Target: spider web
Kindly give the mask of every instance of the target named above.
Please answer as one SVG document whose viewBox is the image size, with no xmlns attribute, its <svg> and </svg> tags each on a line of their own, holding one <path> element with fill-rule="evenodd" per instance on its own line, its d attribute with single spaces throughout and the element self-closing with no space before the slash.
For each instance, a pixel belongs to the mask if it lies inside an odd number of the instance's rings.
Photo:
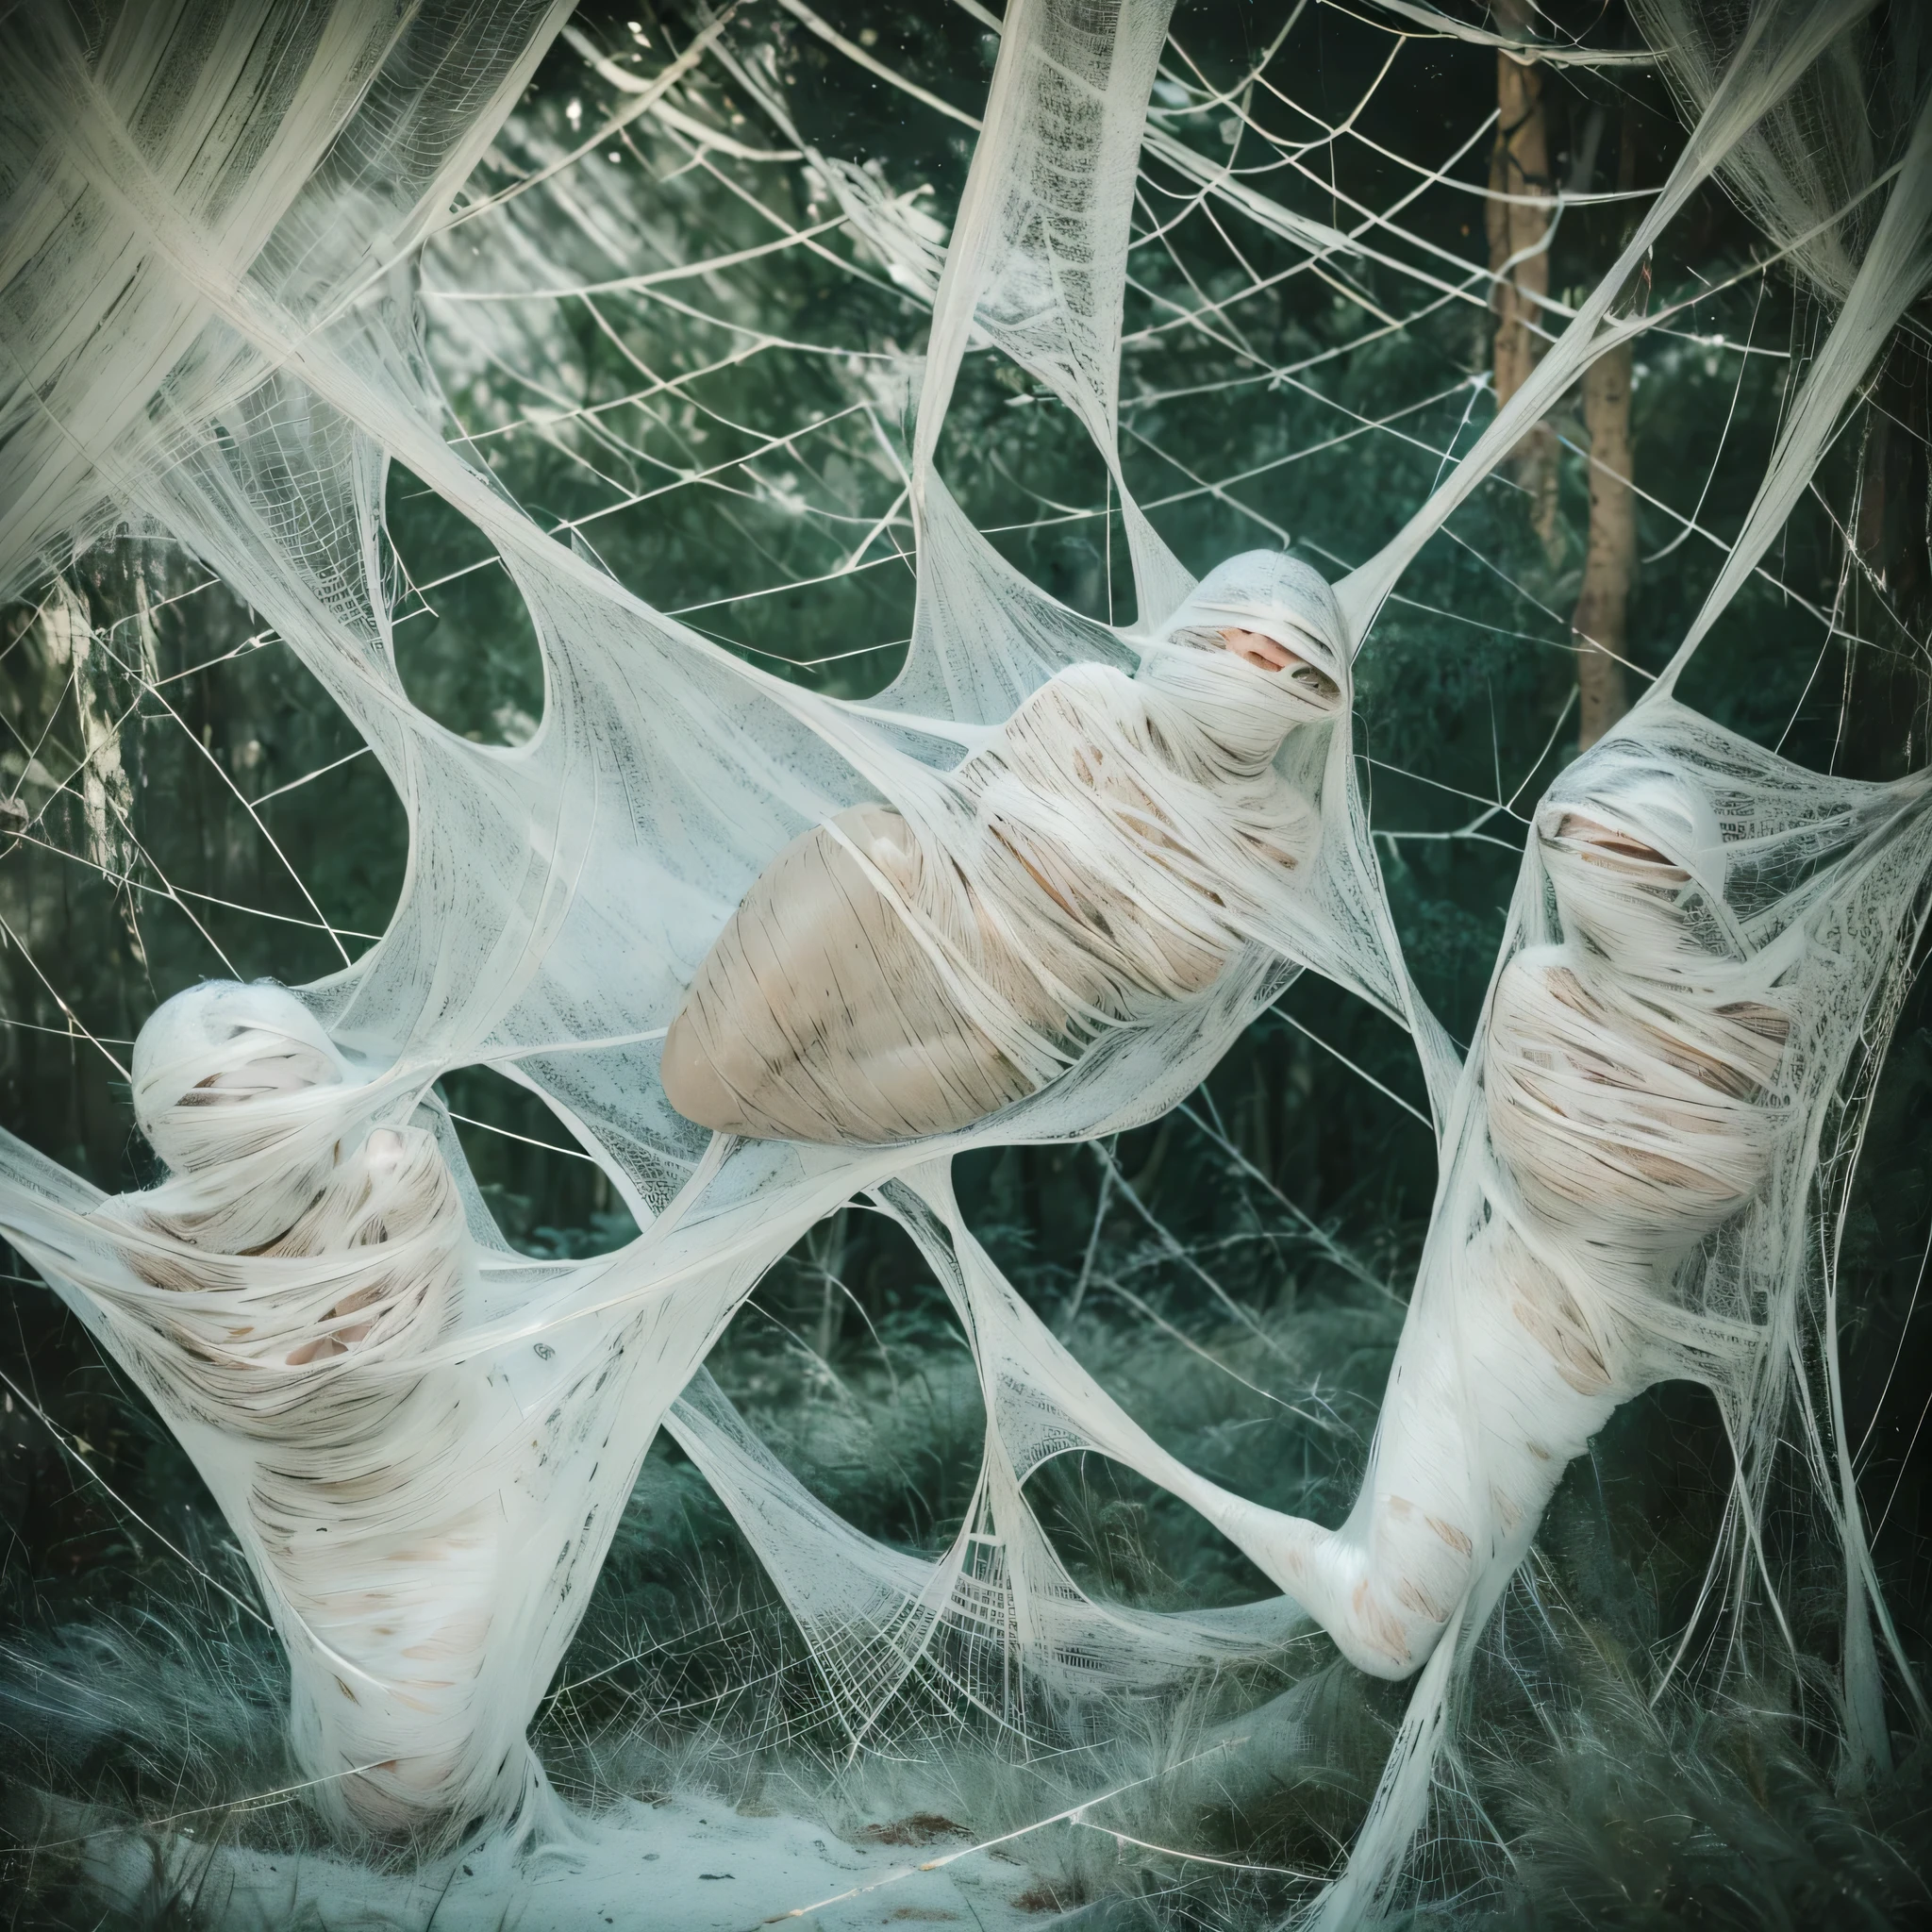
<svg viewBox="0 0 1932 1932">
<path fill-rule="evenodd" d="M 920 345 L 998 22 L 975 5 L 899 33 L 835 25 L 797 0 L 698 24 L 585 24 L 565 37 L 419 258 L 427 350 L 453 411 L 446 430 L 560 538 L 725 648 L 839 696 L 880 690 L 903 661 L 911 611 L 908 421 Z M 1179 550 L 1197 561 L 1262 541 L 1294 545 L 1337 576 L 1364 558 L 1489 421 L 1484 340 L 1497 274 L 1479 254 L 1492 113 L 1454 127 L 1415 108 L 1442 95 L 1441 63 L 1492 60 L 1478 33 L 1422 8 L 1349 8 L 1284 5 L 1246 49 L 1195 48 L 1179 22 L 1156 85 L 1130 257 L 1121 415 L 1136 498 Z M 187 562 L 137 531 L 103 544 L 11 625 L 3 653 L 23 668 L 7 711 L 8 1013 L 33 1075 L 58 1041 L 74 1058 L 71 1141 L 100 1147 L 133 1031 L 153 998 L 205 974 L 301 980 L 356 956 L 382 928 L 344 914 L 396 890 L 401 835 L 384 781 L 279 641 Z M 1473 651 L 1514 682 L 1518 711 L 1476 757 L 1457 735 L 1381 755 L 1374 677 L 1365 682 L 1360 756 L 1378 841 L 1396 866 L 1445 846 L 1507 881 L 1540 783 L 1563 755 L 1568 705 L 1544 701 L 1574 655 L 1561 577 L 1516 540 L 1524 492 L 1497 472 L 1389 602 L 1390 673 Z M 1647 525 L 1692 600 L 1730 556 L 1736 484 L 1757 471 L 1728 435 L 1732 417 L 1778 422 L 1816 341 L 1816 317 L 1769 250 L 1713 277 L 1659 263 L 1644 377 L 1730 401 L 1706 467 L 1638 483 Z M 1091 616 L 1123 620 L 1132 603 L 1124 514 L 1077 423 L 982 343 L 970 358 L 947 446 L 970 515 L 1024 569 Z M 517 649 L 517 599 L 493 551 L 413 501 L 403 475 L 390 485 L 399 650 L 429 709 L 471 735 L 514 743 L 537 724 L 534 651 Z M 1760 606 L 1784 614 L 1776 646 L 1813 666 L 1773 739 L 1844 736 L 1851 684 L 1828 668 L 1896 647 L 1897 617 L 1858 589 L 1859 469 L 1842 460 L 1804 529 L 1756 568 Z M 521 1103 L 480 1102 L 472 1131 L 583 1158 Z M 1650 189 L 1595 189 L 1586 177 L 1552 196 L 1553 241 L 1586 210 L 1641 210 Z M 1263 1175 L 1292 1232 L 1382 1279 Z M 276 802 L 329 799 L 328 835 L 278 836 Z M 867 157 L 850 143 L 885 98 L 897 131 Z M 1613 106 L 1628 62 L 1595 55 L 1583 67 Z M 1188 1126 L 1241 1159 L 1208 1099 Z M 1581 431 L 1558 422 L 1574 488 L 1591 460 Z M 1840 456 L 1868 437 L 1875 400 L 1840 429 Z M 1188 1264 L 1215 1299 L 1251 1322 L 1198 1256 Z M 1574 308 L 1552 297 L 1541 326 L 1552 341 Z M 102 941 L 102 971 L 78 967 L 80 935 Z"/>
</svg>

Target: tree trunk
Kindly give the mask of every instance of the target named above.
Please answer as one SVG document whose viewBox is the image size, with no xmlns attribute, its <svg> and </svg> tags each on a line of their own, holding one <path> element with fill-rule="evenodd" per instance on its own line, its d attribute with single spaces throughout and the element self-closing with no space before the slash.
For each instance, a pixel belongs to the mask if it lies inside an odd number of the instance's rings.
<svg viewBox="0 0 1932 1932">
<path fill-rule="evenodd" d="M 1925 725 L 1932 691 L 1932 475 L 1928 475 L 1927 439 L 1932 437 L 1932 382 L 1924 352 L 1907 328 L 1898 331 L 1874 387 L 1865 442 L 1854 540 L 1864 571 L 1853 577 L 1846 616 L 1847 641 L 1839 735 L 1831 769 L 1859 778 L 1893 779 L 1925 763 Z"/>
<path fill-rule="evenodd" d="M 1633 458 L 1630 421 L 1632 350 L 1627 342 L 1602 356 L 1590 369 L 1583 381 L 1584 412 L 1591 441 L 1589 537 L 1581 591 L 1573 619 L 1579 700 L 1579 750 L 1590 747 L 1627 710 L 1629 703 L 1622 659 L 1626 651 L 1628 597 L 1636 561 L 1635 495 L 1630 486 Z"/>
<path fill-rule="evenodd" d="M 1491 302 L 1497 318 L 1493 350 L 1493 379 L 1497 408 L 1505 407 L 1533 370 L 1545 345 L 1537 331 L 1543 314 L 1538 299 L 1548 294 L 1549 257 L 1542 244 L 1551 221 L 1548 208 L 1494 198 L 1506 195 L 1549 196 L 1553 192 L 1541 69 L 1498 51 L 1498 127 L 1491 157 L 1486 221 L 1491 268 L 1498 275 Z M 1531 523 L 1554 563 L 1557 552 L 1557 441 L 1552 425 L 1541 422 L 1524 436 L 1512 456 L 1516 477 L 1529 494 Z M 1505 32 L 1522 32 L 1532 26 L 1530 0 L 1496 0 L 1495 24 Z"/>
</svg>

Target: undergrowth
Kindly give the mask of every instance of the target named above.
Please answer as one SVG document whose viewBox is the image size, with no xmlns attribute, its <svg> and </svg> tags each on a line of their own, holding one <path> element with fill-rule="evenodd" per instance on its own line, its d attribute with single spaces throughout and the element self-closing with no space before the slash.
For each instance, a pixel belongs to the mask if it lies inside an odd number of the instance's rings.
<svg viewBox="0 0 1932 1932">
<path fill-rule="evenodd" d="M 964 1843 L 1009 1833 L 1084 1803 L 1089 1809 L 1011 1843 L 1042 1919 L 1104 1927 L 1263 1926 L 1291 1910 L 1359 1823 L 1407 1693 L 1361 1677 L 1312 1637 L 1276 1661 L 1091 1713 L 1029 1704 L 1018 1724 L 963 1709 L 940 1674 L 915 1678 L 863 1751 L 840 1728 L 804 1645 L 728 1518 L 688 1461 L 660 1439 L 625 1510 L 593 1603 L 535 1728 L 537 1750 L 558 1791 L 581 1809 L 698 1790 L 748 1813 L 807 1814 L 854 1841 Z M 1614 1427 L 1559 1491 L 1534 1563 L 1498 1617 L 1424 1863 L 1442 1920 L 1472 1926 L 1799 1926 L 1899 1924 L 1930 1908 L 1921 1855 L 1932 1813 L 1925 1753 L 1904 1744 L 1891 1777 L 1871 1790 L 1836 1790 L 1817 1691 L 1827 1659 L 1802 1657 L 1777 1676 L 1719 1679 L 1708 1660 L 1651 1703 L 1657 1658 L 1697 1583 L 1715 1520 L 1660 1521 L 1674 1479 L 1651 1445 L 1700 1426 L 1696 1399 L 1676 1391 Z M 206 1582 L 183 1604 L 177 1565 L 151 1582 L 125 1565 L 44 1592 L 38 1626 L 15 1636 L 0 1673 L 0 1724 L 8 1734 L 15 1926 L 96 1924 L 85 1844 L 127 1824 L 298 1855 L 325 1850 L 280 1742 L 282 1671 L 269 1636 Z M 965 1509 L 983 1422 L 970 1362 L 895 1232 L 873 1221 L 800 1248 L 713 1360 L 721 1380 L 813 1489 L 875 1535 L 933 1554 Z M 1140 1235 L 1117 1224 L 1095 1246 L 1097 1269 L 1141 1281 L 1146 1316 L 1123 1317 L 1091 1299 L 1067 1326 L 1076 1351 L 1169 1447 L 1218 1478 L 1274 1505 L 1333 1518 L 1353 1492 L 1402 1311 L 1399 1302 L 1302 1251 L 1273 1303 L 1210 1324 L 1176 1319 L 1190 1255 L 1150 1266 Z M 1239 1602 L 1266 1589 L 1197 1519 L 1094 1457 L 1066 1457 L 1035 1477 L 1035 1504 L 1077 1578 L 1092 1591 L 1150 1609 Z M 836 1270 L 889 1288 L 877 1319 L 812 1326 Z M 223 1532 L 205 1499 L 184 1513 L 181 1545 L 216 1574 Z M 147 1924 L 192 1924 L 192 1904 L 157 1882 Z M 379 1854 L 401 1871 L 408 1846 Z"/>
</svg>

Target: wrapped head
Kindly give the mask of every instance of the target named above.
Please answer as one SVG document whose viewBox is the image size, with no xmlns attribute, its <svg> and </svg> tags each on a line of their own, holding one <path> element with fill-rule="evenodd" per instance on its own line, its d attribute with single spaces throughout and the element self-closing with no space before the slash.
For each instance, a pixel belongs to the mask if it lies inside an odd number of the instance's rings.
<svg viewBox="0 0 1932 1932">
<path fill-rule="evenodd" d="M 1329 584 L 1312 568 L 1280 552 L 1258 550 L 1239 555 L 1219 564 L 1173 614 L 1145 650 L 1139 676 L 1189 712 L 1207 736 L 1239 758 L 1267 759 L 1292 726 L 1336 717 L 1348 703 L 1349 656 L 1341 614 Z"/>
<path fill-rule="evenodd" d="M 346 1070 L 341 1058 L 314 1016 L 289 991 L 271 983 L 208 982 L 179 993 L 157 1008 L 141 1030 L 132 1054 L 132 1092 L 137 1120 L 144 1135 L 175 1173 L 192 1172 L 235 1156 L 235 1136 L 259 1134 L 259 1110 L 246 1106 L 342 1083 Z M 244 1110 L 257 1124 L 243 1124 Z"/>
<path fill-rule="evenodd" d="M 1707 794 L 1694 777 L 1641 745 L 1613 741 L 1582 758 L 1550 791 L 1535 821 L 1540 851 L 1567 934 L 1636 969 L 1667 967 L 1676 955 L 1724 950 L 1724 890 L 1727 867 L 1722 827 Z"/>
<path fill-rule="evenodd" d="M 166 1213 L 186 1238 L 233 1252 L 278 1236 L 308 1205 L 335 1165 L 354 1105 L 348 1091 L 361 1084 L 313 1014 L 290 991 L 271 983 L 208 982 L 177 994 L 152 1013 L 136 1040 L 131 1068 L 133 1104 L 141 1130 L 175 1177 L 164 1191 Z"/>
</svg>

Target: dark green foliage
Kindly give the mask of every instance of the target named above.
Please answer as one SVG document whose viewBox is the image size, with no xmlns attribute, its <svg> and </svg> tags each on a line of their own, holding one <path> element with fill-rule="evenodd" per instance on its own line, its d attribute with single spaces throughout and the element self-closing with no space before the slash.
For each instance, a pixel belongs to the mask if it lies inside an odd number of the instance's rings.
<svg viewBox="0 0 1932 1932">
<path fill-rule="evenodd" d="M 1794 1498 L 1775 1526 L 1804 1653 L 1724 1679 L 1725 1624 L 1707 1607 L 1674 1689 L 1646 1701 L 1698 1604 L 1731 1479 L 1727 1446 L 1708 1398 L 1679 1386 L 1630 1405 L 1569 1476 L 1473 1693 L 1462 1784 L 1429 1865 L 1456 1921 L 1507 1927 L 1906 1924 L 1926 1919 L 1924 1757 L 1898 1704 L 1898 1771 L 1874 1791 L 1833 1788 L 1831 1560 Z M 78 670 L 25 608 L 1 614 L 0 1120 L 109 1190 L 147 1178 L 123 1081 L 67 1016 L 120 1056 L 156 1002 L 205 974 L 312 979 L 381 933 L 405 875 L 407 826 L 391 787 L 295 658 L 188 558 L 132 535 L 83 558 L 69 577 L 97 641 Z M 915 1681 L 886 1725 L 891 1752 L 855 1767 L 785 1612 L 694 1469 L 658 1442 L 538 1731 L 558 1783 L 585 1799 L 704 1778 L 740 1803 L 810 1789 L 841 1826 L 932 1808 L 990 1835 L 1145 1776 L 1118 1808 L 1028 1841 L 1041 1891 L 1090 1925 L 1263 1925 L 1284 1911 L 1359 1821 L 1403 1702 L 1311 1641 L 1262 1671 L 1117 1712 L 1105 1738 L 1051 1710 L 1026 1738 L 961 1716 L 940 1684 Z M 1017 1287 L 1163 1445 L 1242 1494 L 1334 1523 L 1353 1500 L 1437 1178 L 1412 1052 L 1395 1027 L 1305 977 L 1179 1112 L 1107 1148 L 1009 1148 L 959 1163 L 966 1211 Z M 841 242 L 849 265 L 792 248 L 646 303 L 491 309 L 498 356 L 432 314 L 456 423 L 518 498 L 647 598 L 758 661 L 846 696 L 888 682 L 911 627 L 904 522 L 849 575 L 821 585 L 891 507 L 923 308 Z M 307 1843 L 301 1807 L 227 1808 L 285 1784 L 276 1660 L 226 1532 L 180 1450 L 37 1283 L 14 1274 L 0 1332 L 0 1722 L 14 1759 L 8 1829 L 25 1847 L 87 1829 L 25 1794 Z M 1134 255 L 1122 378 L 1127 475 L 1187 564 L 1284 541 L 1332 574 L 1374 551 L 1489 419 L 1481 291 L 1389 335 L 1335 281 L 1299 273 L 1235 300 L 1299 258 L 1228 216 L 1247 270 L 1196 234 Z M 1507 479 L 1479 491 L 1406 579 L 1360 662 L 1357 745 L 1398 924 L 1425 996 L 1465 1041 L 1480 1010 L 1532 803 L 1574 748 L 1569 634 L 1588 506 L 1582 424 L 1565 413 L 1559 554 L 1545 554 Z M 1922 763 L 1932 570 L 1924 547 L 1924 351 L 1907 331 L 1769 565 L 1700 652 L 1683 695 L 1800 759 L 1876 777 Z M 969 1507 L 985 1419 L 958 1324 L 899 1230 L 856 1207 L 814 1231 L 736 1318 L 712 1366 L 755 1425 L 819 1494 L 875 1537 L 932 1553 Z M 1932 1206 L 1932 1032 L 1922 990 L 1907 1007 L 1879 1092 L 1843 1248 L 1846 1389 L 1877 1556 L 1907 1649 L 1928 1655 L 1925 1241 Z M 1739 526 L 1818 318 L 1776 275 L 1746 278 L 1639 344 L 1638 486 L 1722 540 Z M 1013 368 L 969 357 L 941 454 L 957 493 L 1014 562 L 1069 604 L 1124 620 L 1133 598 L 1120 519 L 1082 431 Z M 401 575 L 397 656 L 410 695 L 454 731 L 515 743 L 541 716 L 540 660 L 515 586 L 473 530 L 397 469 L 386 499 Z M 1042 1520 L 1085 1588 L 1147 1609 L 1238 1604 L 1265 1587 L 1192 1513 L 1091 1456 L 1048 1465 L 1031 1485 Z M 1493 57 L 1446 41 L 1410 40 L 1377 86 L 1388 38 L 1326 7 L 1293 40 L 1295 97 L 1387 147 L 1440 162 L 1494 106 Z M 561 1258 L 622 1244 L 629 1217 L 540 1101 L 491 1072 L 459 1070 L 443 1086 L 492 1212 L 517 1247 Z M 751 16 L 806 138 L 950 213 L 971 141 L 768 8 Z M 634 267 L 746 248 L 826 214 L 795 168 L 759 174 L 762 212 L 635 129 L 594 165 L 625 181 Z M 963 9 L 825 3 L 820 10 L 924 87 L 976 108 L 993 43 Z M 1630 632 L 1637 664 L 1661 666 L 1704 597 L 1724 553 L 1646 501 Z M 1568 73 L 1551 82 L 1558 169 L 1569 171 L 1593 113 L 1630 114 L 1640 183 L 1660 180 L 1680 135 L 1653 75 Z M 1712 190 L 1655 263 L 1654 307 L 1722 282 L 1750 260 L 1753 231 Z M 1333 181 L 1270 174 L 1259 184 L 1324 221 L 1391 201 L 1416 177 L 1363 142 L 1337 150 Z M 1186 0 L 1174 41 L 1218 84 L 1242 74 L 1288 6 Z M 70 1849 L 15 1857 L 19 1924 L 92 1924 Z M 577 56 L 559 44 L 522 109 L 529 144 L 605 110 Z M 652 69 L 690 30 L 676 8 L 591 7 L 577 25 Z M 1552 287 L 1580 291 L 1611 257 L 1626 215 L 1613 205 L 1566 214 Z M 1405 211 L 1413 230 L 1470 266 L 1485 259 L 1481 199 L 1445 187 Z M 777 137 L 708 63 L 691 99 L 754 146 Z M 1367 260 L 1336 271 L 1365 300 L 1408 312 L 1412 284 Z M 576 234 L 549 238 L 584 279 L 621 273 Z M 124 776 L 91 804 L 83 773 L 106 738 Z M 1556 23 L 1612 43 L 1627 24 L 1564 5 Z M 751 328 L 793 345 L 733 360 Z M 1182 129 L 1210 148 L 1220 109 Z M 1483 179 L 1483 142 L 1455 178 Z"/>
</svg>

